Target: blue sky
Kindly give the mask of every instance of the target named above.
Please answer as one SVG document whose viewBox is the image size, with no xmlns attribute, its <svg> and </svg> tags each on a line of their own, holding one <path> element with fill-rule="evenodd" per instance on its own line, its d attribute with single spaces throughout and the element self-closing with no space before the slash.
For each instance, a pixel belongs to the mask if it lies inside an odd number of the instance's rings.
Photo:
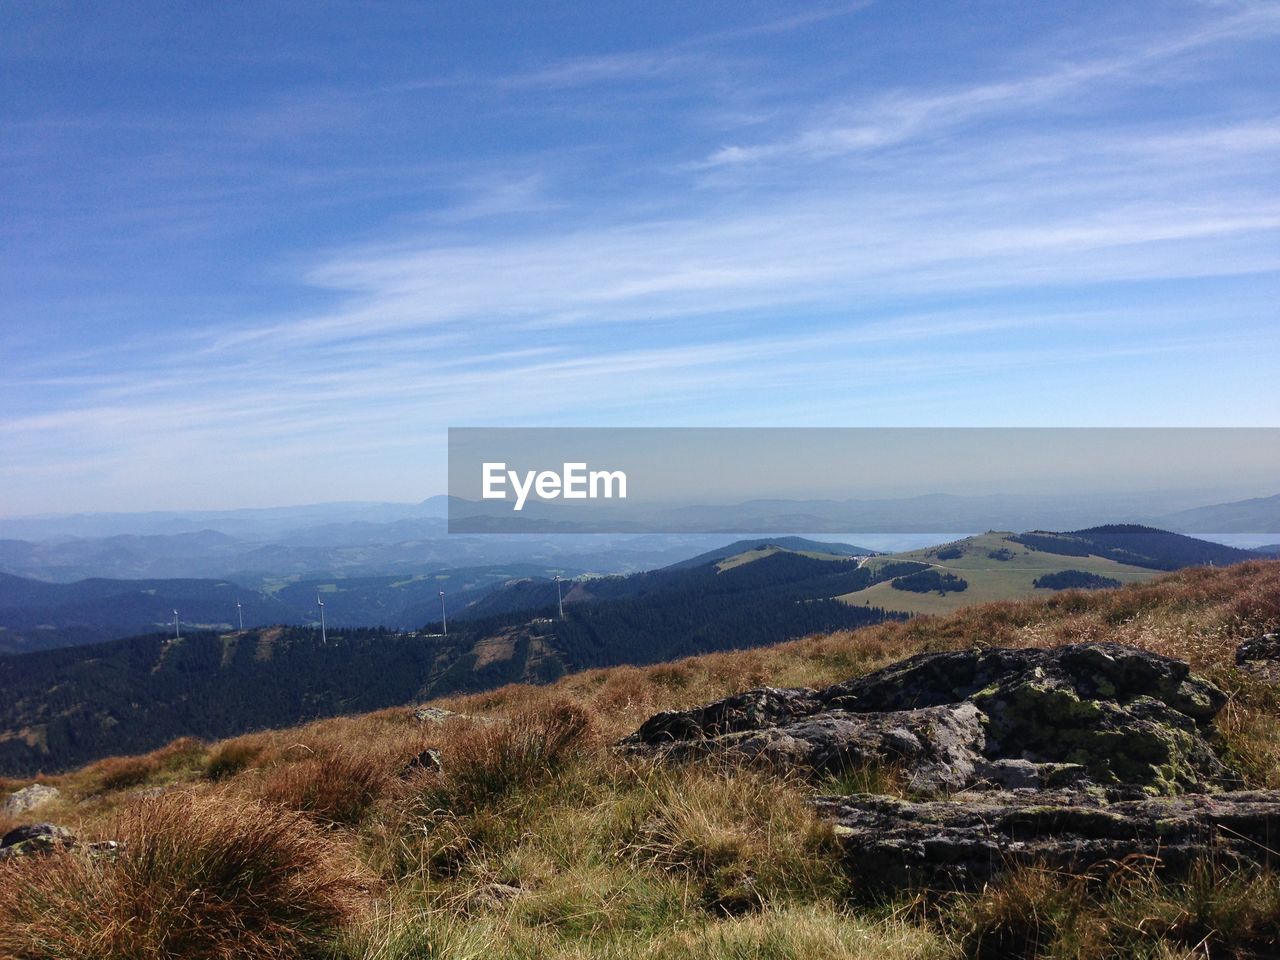
<svg viewBox="0 0 1280 960">
<path fill-rule="evenodd" d="M 830 5 L 736 3 L 9 3 L 0 8 L 0 184 L 0 513 L 267 505 L 345 499 L 415 500 L 444 490 L 447 426 L 788 426 L 1275 426 L 1280 352 L 1280 3 L 875 2 Z"/>
</svg>

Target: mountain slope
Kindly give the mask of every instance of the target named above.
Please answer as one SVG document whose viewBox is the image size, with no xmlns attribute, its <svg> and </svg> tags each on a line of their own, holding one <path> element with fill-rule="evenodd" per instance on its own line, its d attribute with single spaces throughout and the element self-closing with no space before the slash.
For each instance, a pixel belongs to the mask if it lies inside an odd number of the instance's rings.
<svg viewBox="0 0 1280 960">
<path fill-rule="evenodd" d="M 950 574 L 964 581 L 964 589 L 921 592 L 896 589 L 889 580 L 843 596 L 846 603 L 863 604 L 920 614 L 941 614 L 978 603 L 1049 594 L 1053 591 L 1035 586 L 1036 579 L 1070 571 L 1106 578 L 1124 584 L 1145 581 L 1160 571 L 1216 560 L 1226 563 L 1257 558 L 1254 554 L 1145 527 L 1103 527 L 1069 533 L 1038 532 L 1025 534 L 993 532 L 938 546 L 872 559 L 867 565 L 877 572 L 890 563 L 909 561 L 928 564 L 942 574 Z"/>
<path fill-rule="evenodd" d="M 330 631 L 328 645 L 321 644 L 315 629 L 274 627 L 237 634 L 201 633 L 170 644 L 159 634 L 0 660 L 0 773 L 62 768 L 111 752 L 151 749 L 179 735 L 216 736 L 464 691 L 488 689 L 512 682 L 546 682 L 573 670 L 622 664 L 647 664 L 711 651 L 754 647 L 811 633 L 878 623 L 887 617 L 880 609 L 844 605 L 830 598 L 870 583 L 875 575 L 853 560 L 812 558 L 785 550 L 722 572 L 716 565 L 585 581 L 583 596 L 566 606 L 565 619 L 558 620 L 553 591 L 547 604 L 450 624 L 449 636 L 407 634 L 376 630 Z"/>
<path fill-rule="evenodd" d="M 236 602 L 240 602 L 246 626 L 301 619 L 300 611 L 272 597 L 225 580 L 172 579 L 168 580 L 124 580 L 90 579 L 67 584 L 47 583 L 0 573 L 0 654 L 15 654 L 58 647 L 99 642 L 116 637 L 167 628 L 172 622 L 175 608 L 189 629 L 212 626 L 228 629 L 237 623 Z"/>
<path fill-rule="evenodd" d="M 1253 534 L 1280 533 L 1280 494 L 1271 496 L 1206 506 L 1180 511 L 1162 516 L 1156 521 L 1161 527 L 1176 531 L 1192 533 L 1249 533 Z"/>
<path fill-rule="evenodd" d="M 1207 564 L 1227 565 L 1257 558 L 1257 553 L 1142 525 L 1126 524 L 1100 526 L 1066 533 L 1030 532 L 1012 538 L 1017 542 L 1041 551 L 1068 556 L 1099 556 L 1124 564 L 1166 571 Z"/>
<path fill-rule="evenodd" d="M 783 537 L 765 537 L 736 541 L 727 545 L 670 565 L 666 569 L 673 570 L 688 569 L 720 561 L 764 547 L 775 547 L 795 552 L 843 557 L 874 555 L 877 551 L 843 543 L 816 541 L 800 537 L 787 536 Z"/>
</svg>

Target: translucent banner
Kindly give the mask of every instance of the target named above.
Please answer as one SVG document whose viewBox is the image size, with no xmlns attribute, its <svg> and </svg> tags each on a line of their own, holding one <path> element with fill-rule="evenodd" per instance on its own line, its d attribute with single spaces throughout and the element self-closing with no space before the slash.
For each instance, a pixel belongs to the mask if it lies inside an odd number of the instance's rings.
<svg viewBox="0 0 1280 960">
<path fill-rule="evenodd" d="M 1275 534 L 1280 541 L 1280 429 L 1274 428 L 1061 428 L 812 428 L 454 428 L 449 431 L 449 530 L 455 533 L 874 533 L 972 533 L 990 530 L 1071 530 L 1105 524 L 1140 524 L 1189 533 Z"/>
</svg>

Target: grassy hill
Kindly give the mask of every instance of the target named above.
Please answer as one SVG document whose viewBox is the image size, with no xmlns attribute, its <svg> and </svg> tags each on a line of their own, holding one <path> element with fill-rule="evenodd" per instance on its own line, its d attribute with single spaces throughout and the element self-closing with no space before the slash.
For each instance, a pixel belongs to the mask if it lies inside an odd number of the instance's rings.
<svg viewBox="0 0 1280 960">
<path fill-rule="evenodd" d="M 1037 578 L 1074 570 L 1128 584 L 1150 579 L 1159 571 L 1209 563 L 1232 564 L 1258 556 L 1254 553 L 1151 528 L 1129 525 L 1092 528 L 1068 533 L 1036 532 L 1020 534 L 992 532 L 946 544 L 872 559 L 866 565 L 873 571 L 880 571 L 890 564 L 907 561 L 927 564 L 937 570 L 963 579 L 968 587 L 962 591 L 919 593 L 895 589 L 889 580 L 840 596 L 842 601 L 919 614 L 947 613 L 976 603 L 1052 594 L 1052 590 L 1035 586 Z"/>
<path fill-rule="evenodd" d="M 587 670 L 545 687 L 516 686 L 437 702 L 461 715 L 439 724 L 418 723 L 405 708 L 329 720 L 212 743 L 183 739 L 145 756 L 114 758 L 47 780 L 63 795 L 32 814 L 65 825 L 85 839 L 124 839 L 119 858 L 89 862 L 70 856 L 20 862 L 0 872 L 0 954 L 28 957 L 159 956 L 252 956 L 354 960 L 477 957 L 639 960 L 891 958 L 1256 957 L 1275 955 L 1280 889 L 1273 878 L 1207 863 L 1187 880 L 1160 881 L 1144 867 L 1093 880 L 1033 869 L 1013 874 L 978 893 L 907 894 L 893 901 L 864 897 L 832 859 L 832 833 L 807 804 L 814 791 L 904 791 L 892 769 L 852 770 L 838 782 L 811 784 L 707 765 L 672 768 L 632 761 L 609 746 L 658 710 L 683 708 L 758 685 L 824 687 L 923 650 L 967 649 L 977 645 L 1050 646 L 1092 636 L 1187 659 L 1229 694 L 1232 704 L 1222 743 L 1256 788 L 1280 789 L 1280 750 L 1273 735 L 1278 695 L 1234 669 L 1233 649 L 1241 639 L 1280 629 L 1280 564 L 1256 562 L 1224 569 L 1194 568 L 1122 589 L 972 607 L 950 615 L 817 636 L 748 652 L 720 653 L 660 665 Z M 401 776 L 409 760 L 429 747 L 440 751 L 443 774 Z"/>
<path fill-rule="evenodd" d="M 1093 556 L 1066 556 L 1044 552 L 1017 542 L 1014 534 L 993 532 L 944 545 L 871 559 L 867 565 L 875 571 L 891 563 L 909 561 L 928 564 L 934 568 L 963 578 L 969 586 L 963 592 L 917 593 L 895 590 L 887 581 L 844 595 L 840 599 L 849 604 L 865 604 L 920 614 L 946 613 L 979 603 L 1049 594 L 1054 591 L 1037 589 L 1033 582 L 1041 576 L 1073 569 L 1108 577 L 1124 583 L 1142 582 L 1156 575 L 1155 571 Z M 948 555 L 939 559 L 940 552 Z"/>
<path fill-rule="evenodd" d="M 761 554 L 766 551 L 784 550 L 821 558 L 843 558 L 872 555 L 877 551 L 844 543 L 816 541 L 800 537 L 789 536 L 785 537 L 764 537 L 737 541 L 668 566 L 668 570 L 689 569 L 750 554 Z"/>
</svg>

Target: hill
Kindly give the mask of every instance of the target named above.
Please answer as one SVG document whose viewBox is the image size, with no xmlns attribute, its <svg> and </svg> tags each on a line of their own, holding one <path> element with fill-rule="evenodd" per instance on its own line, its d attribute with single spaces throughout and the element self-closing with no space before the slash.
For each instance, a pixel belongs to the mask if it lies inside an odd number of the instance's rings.
<svg viewBox="0 0 1280 960">
<path fill-rule="evenodd" d="M 906 561 L 928 564 L 943 574 L 949 573 L 965 581 L 965 588 L 918 593 L 895 589 L 885 576 L 881 582 L 840 597 L 846 602 L 922 614 L 944 613 L 973 604 L 1050 593 L 1057 579 L 1043 580 L 1070 571 L 1123 584 L 1148 580 L 1157 572 L 1204 564 L 1226 565 L 1254 558 L 1259 554 L 1152 528 L 1134 525 L 1111 525 L 1063 533 L 1037 531 L 1020 534 L 993 532 L 929 548 L 874 558 L 866 564 L 877 575 L 889 564 Z"/>
<path fill-rule="evenodd" d="M 87 579 L 70 583 L 52 583 L 0 573 L 0 655 L 92 643 L 169 628 L 176 608 L 188 629 L 230 630 L 239 624 L 236 602 L 241 602 L 245 626 L 308 625 L 318 621 L 317 597 L 325 599 L 327 624 L 336 627 L 382 626 L 405 631 L 440 618 L 440 591 L 445 591 L 449 616 L 466 609 L 487 594 L 521 578 L 579 571 L 531 564 L 436 569 L 412 575 L 343 578 L 333 577 L 306 579 L 298 577 L 267 579 L 258 590 L 227 580 L 180 579 L 146 580 Z"/>
<path fill-rule="evenodd" d="M 1125 564 L 1159 570 L 1173 570 L 1196 565 L 1227 565 L 1257 558 L 1257 553 L 1142 525 L 1127 524 L 1101 526 L 1065 533 L 1031 532 L 1015 537 L 1015 541 L 1042 551 L 1067 556 L 1099 556 Z"/>
<path fill-rule="evenodd" d="M 448 637 L 373 629 L 331 630 L 325 646 L 314 628 L 278 627 L 235 633 L 204 632 L 170 643 L 162 633 L 0 660 L 0 773 L 60 769 L 119 749 L 146 750 L 178 735 L 216 736 L 516 682 L 547 682 L 574 670 L 619 664 L 646 664 L 709 651 L 753 647 L 821 630 L 856 627 L 885 620 L 884 610 L 840 604 L 832 597 L 873 581 L 874 575 L 847 558 L 823 560 L 778 550 L 765 557 L 721 571 L 717 564 L 584 581 L 580 594 L 558 620 L 553 581 L 521 580 L 494 593 L 521 598 L 519 608 L 451 622 Z M 431 611 L 439 623 L 433 584 Z"/>
<path fill-rule="evenodd" d="M 938 958 L 1110 956 L 1271 956 L 1276 946 L 1274 877 L 1221 862 L 1195 862 L 1187 875 L 1161 875 L 1151 857 L 1083 875 L 1033 866 L 995 879 L 975 892 L 945 887 L 927 897 L 910 890 L 899 901 L 867 896 L 839 859 L 842 835 L 820 813 L 834 802 L 879 793 L 883 811 L 926 809 L 899 771 L 871 762 L 853 762 L 836 777 L 779 779 L 741 767 L 630 761 L 613 746 L 663 711 L 680 711 L 752 688 L 841 688 L 916 653 L 1009 647 L 1054 648 L 1087 636 L 1183 659 L 1232 697 L 1231 722 L 1220 724 L 1221 754 L 1241 766 L 1248 789 L 1280 789 L 1274 734 L 1276 693 L 1235 668 L 1237 643 L 1280 629 L 1280 564 L 1256 562 L 1223 569 L 1196 568 L 1117 590 L 967 608 L 947 616 L 815 636 L 746 653 L 715 654 L 644 668 L 587 669 L 544 687 L 517 686 L 435 702 L 438 720 L 416 721 L 412 709 L 384 710 L 210 743 L 182 740 L 146 756 L 115 758 L 44 781 L 62 793 L 25 816 L 62 825 L 85 841 L 125 840 L 121 852 L 79 871 L 73 854 L 13 862 L 0 880 L 0 943 L 14 955 L 33 955 L 32 942 L 77 945 L 52 955 L 95 956 L 108 932 L 132 955 L 167 955 L 151 938 L 218 935 L 231 956 L 264 913 L 283 925 L 282 938 L 307 936 L 316 956 L 397 960 L 426 955 L 584 958 L 859 957 Z M 126 924 L 134 902 L 183 904 L 159 925 Z M 224 886 L 208 897 L 210 878 L 266 877 L 262 886 Z M 945 794 L 928 807 L 938 819 L 964 805 Z M 1026 839 L 1039 823 L 1030 808 L 1014 820 Z M 1076 818 L 1106 827 L 1114 818 L 1085 808 Z M 134 899 L 119 907 L 110 896 L 125 880 Z M 770 716 L 758 689 L 750 724 Z M 297 899 L 300 884 L 318 899 Z M 210 863 L 234 868 L 210 874 Z"/>
<path fill-rule="evenodd" d="M 668 566 L 669 570 L 688 569 L 722 561 L 732 557 L 774 548 L 821 557 L 846 557 L 874 555 L 878 551 L 842 543 L 816 541 L 800 537 L 789 536 L 785 537 L 767 537 L 736 541 L 723 547 L 712 550 Z"/>
<path fill-rule="evenodd" d="M 15 654 L 58 647 L 93 643 L 126 635 L 168 628 L 176 608 L 188 629 L 215 628 L 229 629 L 238 622 L 236 604 L 240 602 L 246 626 L 299 620 L 299 610 L 275 598 L 224 580 L 175 579 L 167 580 L 125 580 L 91 579 L 68 584 L 48 583 L 0 573 L 0 654 Z"/>
<path fill-rule="evenodd" d="M 1156 522 L 1163 528 L 1182 532 L 1206 534 L 1243 533 L 1251 534 L 1280 533 L 1280 494 L 1270 496 L 1199 507 L 1162 515 Z"/>
</svg>

